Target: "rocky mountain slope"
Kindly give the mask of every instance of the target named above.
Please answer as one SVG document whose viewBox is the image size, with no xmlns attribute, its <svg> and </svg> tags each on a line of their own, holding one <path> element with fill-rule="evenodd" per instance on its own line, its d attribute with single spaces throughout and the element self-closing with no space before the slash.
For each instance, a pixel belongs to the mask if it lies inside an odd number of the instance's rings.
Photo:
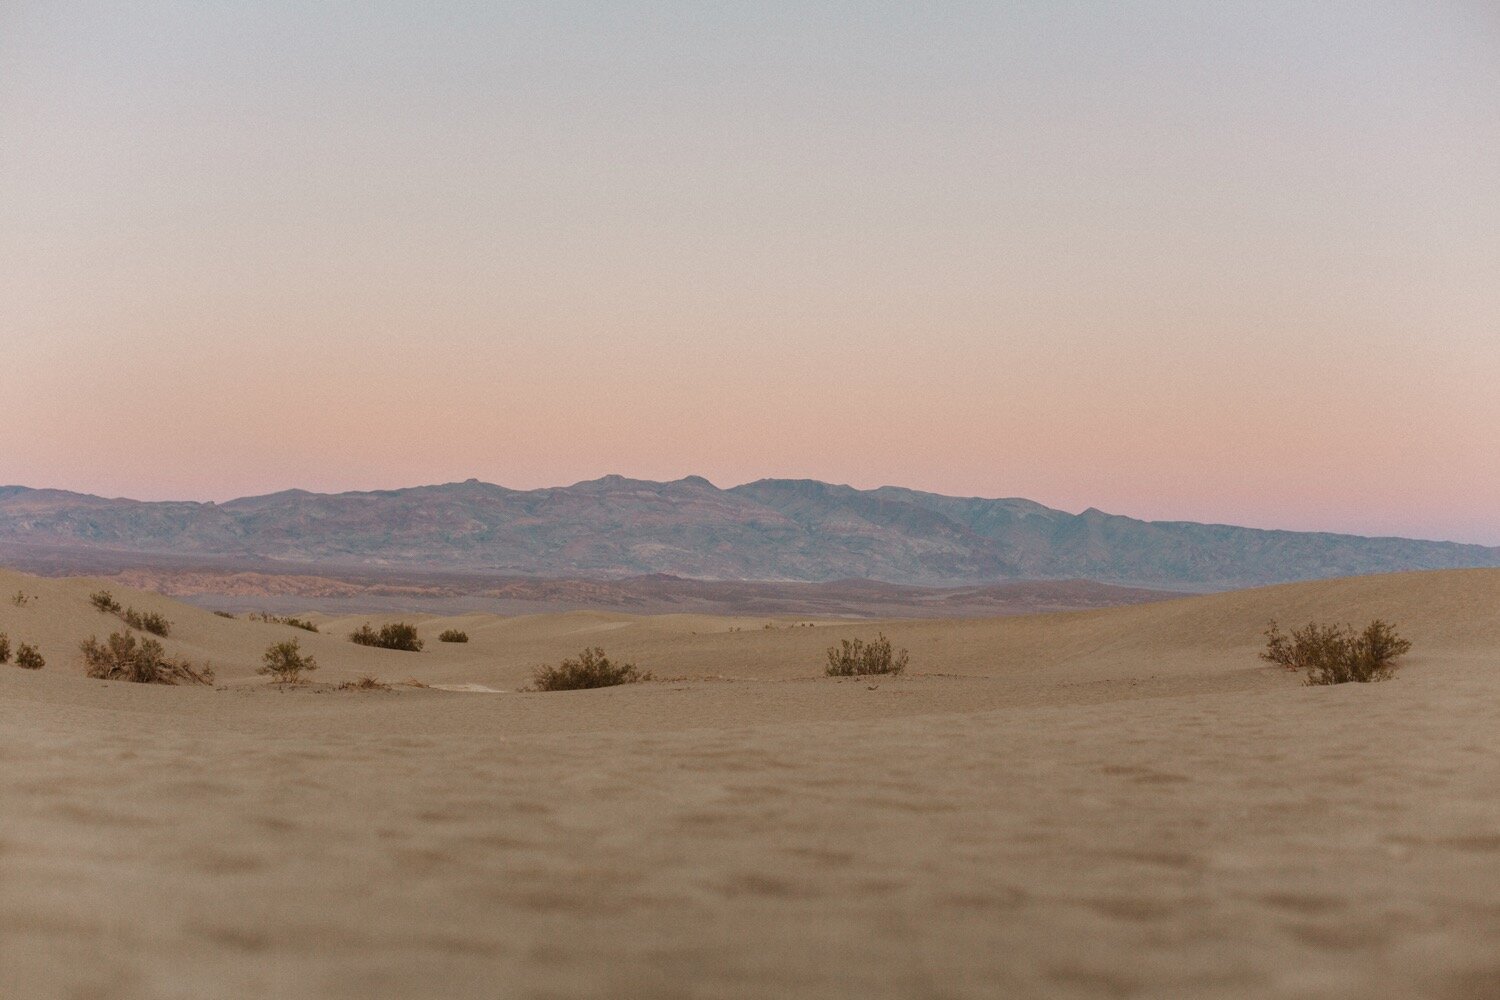
<svg viewBox="0 0 1500 1000">
<path fill-rule="evenodd" d="M 611 476 L 566 487 L 519 491 L 476 481 L 385 491 L 318 494 L 295 490 L 223 503 L 143 502 L 20 487 L 0 487 L 0 542 L 86 551 L 187 555 L 320 566 L 425 568 L 523 575 L 609 578 L 662 573 L 702 579 L 808 581 L 867 579 L 906 584 L 951 586 L 1004 580 L 1084 578 L 1124 584 L 1182 589 L 1208 589 L 1402 570 L 1500 566 L 1500 549 L 1444 542 L 1255 529 L 1184 522 L 1148 522 L 1091 509 L 1075 515 L 1021 499 L 958 498 L 891 487 L 863 490 L 806 480 L 764 480 L 723 490 L 697 476 L 664 483 Z"/>
</svg>

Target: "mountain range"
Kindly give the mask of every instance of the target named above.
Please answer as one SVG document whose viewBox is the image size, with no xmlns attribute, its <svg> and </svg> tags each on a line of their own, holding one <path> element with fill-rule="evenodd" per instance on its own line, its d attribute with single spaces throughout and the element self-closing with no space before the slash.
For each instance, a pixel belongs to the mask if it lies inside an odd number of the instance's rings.
<svg viewBox="0 0 1500 1000">
<path fill-rule="evenodd" d="M 527 576 L 617 578 L 657 573 L 712 580 L 820 581 L 864 579 L 909 585 L 953 586 L 1014 580 L 1086 579 L 1134 586 L 1203 590 L 1402 570 L 1500 566 L 1500 548 L 1458 543 L 1258 529 L 1187 522 L 1150 522 L 1090 509 L 1075 515 L 1023 499 L 959 498 L 895 487 L 864 490 L 810 480 L 762 480 L 722 490 L 700 476 L 662 483 L 610 476 L 565 487 L 514 490 L 476 480 L 395 490 L 322 494 L 293 490 L 221 503 L 112 499 L 58 490 L 0 487 L 0 542 L 73 551 L 212 557 L 221 560 L 326 567 L 394 567 Z"/>
</svg>

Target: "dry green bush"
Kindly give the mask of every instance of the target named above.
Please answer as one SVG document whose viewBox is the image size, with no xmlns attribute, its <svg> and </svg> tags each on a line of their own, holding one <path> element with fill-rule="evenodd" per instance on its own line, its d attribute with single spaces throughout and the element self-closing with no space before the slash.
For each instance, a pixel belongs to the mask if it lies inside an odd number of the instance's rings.
<svg viewBox="0 0 1500 1000">
<path fill-rule="evenodd" d="M 319 668 L 314 655 L 301 653 L 299 640 L 294 638 L 271 645 L 263 654 L 263 666 L 257 669 L 258 674 L 271 675 L 276 682 L 299 683 L 303 672 L 310 672 Z"/>
<path fill-rule="evenodd" d="M 1264 634 L 1268 643 L 1260 658 L 1291 671 L 1305 671 L 1307 685 L 1326 685 L 1353 682 L 1370 682 L 1390 679 L 1395 669 L 1395 660 L 1411 650 L 1411 643 L 1399 635 L 1391 625 L 1377 618 L 1358 633 L 1351 624 L 1343 626 L 1311 622 L 1287 635 L 1281 632 L 1276 622 L 1271 622 Z"/>
<path fill-rule="evenodd" d="M 469 638 L 466 632 L 454 629 L 449 629 L 442 632 L 438 637 L 440 642 L 449 643 L 467 643 Z"/>
<path fill-rule="evenodd" d="M 195 668 L 188 661 L 167 657 L 160 642 L 147 638 L 139 639 L 129 632 L 111 634 L 102 645 L 94 636 L 81 643 L 88 676 L 97 679 L 173 685 L 183 683 L 212 684 L 214 675 L 211 667 Z"/>
<path fill-rule="evenodd" d="M 120 616 L 125 623 L 134 628 L 162 637 L 168 637 L 172 623 L 159 613 L 153 612 L 141 612 L 128 606 Z"/>
<path fill-rule="evenodd" d="M 8 663 L 11 655 L 11 649 L 8 635 L 4 632 L 0 632 L 0 664 Z"/>
<path fill-rule="evenodd" d="M 90 595 L 90 602 L 96 609 L 103 613 L 119 615 L 123 612 L 123 608 L 109 590 L 100 590 Z"/>
<path fill-rule="evenodd" d="M 539 666 L 533 674 L 533 689 L 540 691 L 552 691 L 590 689 L 651 680 L 651 672 L 641 672 L 631 663 L 618 664 L 610 660 L 599 646 L 582 650 L 576 659 L 566 659 L 556 666 Z"/>
<path fill-rule="evenodd" d="M 883 634 L 879 634 L 876 640 L 866 643 L 859 639 L 843 640 L 837 645 L 829 647 L 826 653 L 827 663 L 825 672 L 829 676 L 899 675 L 908 667 L 909 653 L 905 648 L 894 651 L 890 642 Z"/>
<path fill-rule="evenodd" d="M 384 625 L 377 632 L 367 623 L 350 634 L 349 640 L 357 644 L 381 648 L 405 651 L 420 651 L 423 647 L 423 642 L 418 638 L 415 626 L 407 623 L 395 623 Z"/>
<path fill-rule="evenodd" d="M 45 660 L 39 651 L 32 645 L 22 642 L 18 647 L 15 654 L 16 666 L 25 669 L 37 670 L 45 667 Z"/>
<path fill-rule="evenodd" d="M 338 686 L 337 691 L 352 690 L 367 691 L 371 690 L 388 691 L 392 690 L 392 685 L 381 681 L 371 676 L 366 675 L 355 680 L 341 682 Z"/>
<path fill-rule="evenodd" d="M 272 624 L 286 625 L 315 633 L 320 631 L 318 626 L 312 621 L 291 616 L 278 616 L 267 613 L 256 613 L 249 616 L 250 620 L 254 620 Z"/>
</svg>

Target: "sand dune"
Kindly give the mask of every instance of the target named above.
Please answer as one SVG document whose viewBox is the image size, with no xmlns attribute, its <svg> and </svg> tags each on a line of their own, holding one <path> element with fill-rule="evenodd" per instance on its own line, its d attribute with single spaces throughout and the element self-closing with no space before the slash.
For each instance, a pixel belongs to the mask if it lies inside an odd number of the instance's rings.
<svg viewBox="0 0 1500 1000">
<path fill-rule="evenodd" d="M 0 670 L 0 997 L 809 996 L 938 997 L 1486 997 L 1500 995 L 1500 570 L 1356 577 L 1086 612 L 990 620 L 881 622 L 600 614 L 415 618 L 428 648 L 417 655 L 353 646 L 342 635 L 371 617 L 318 617 L 323 633 L 216 616 L 156 595 L 113 588 L 119 600 L 173 619 L 169 651 L 216 667 L 220 690 L 148 687 L 84 679 L 77 642 L 120 626 L 87 604 L 97 581 L 0 574 L 0 631 L 43 650 L 44 671 Z M 1254 658 L 1267 618 L 1362 620 L 1392 618 L 1416 644 L 1395 681 L 1312 690 Z M 517 695 L 531 668 L 588 644 L 634 660 L 668 681 L 593 692 Z M 267 644 L 293 635 L 321 661 L 321 683 L 364 675 L 501 690 L 499 694 L 400 687 L 387 693 L 271 688 L 253 673 Z M 877 681 L 820 678 L 822 649 L 837 638 L 881 631 L 912 651 L 912 676 Z M 435 642 L 449 626 L 469 632 L 468 645 Z"/>
</svg>

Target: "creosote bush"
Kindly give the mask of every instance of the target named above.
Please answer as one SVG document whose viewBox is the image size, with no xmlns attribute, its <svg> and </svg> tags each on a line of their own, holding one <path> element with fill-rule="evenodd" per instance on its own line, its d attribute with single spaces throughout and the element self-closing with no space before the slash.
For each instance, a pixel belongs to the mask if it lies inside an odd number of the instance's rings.
<svg viewBox="0 0 1500 1000">
<path fill-rule="evenodd" d="M 119 615 L 123 612 L 123 608 L 108 590 L 100 590 L 90 595 L 90 603 L 98 610 L 103 613 Z"/>
<path fill-rule="evenodd" d="M 195 668 L 188 661 L 167 657 L 160 642 L 147 638 L 138 639 L 134 634 L 115 632 L 102 644 L 93 636 L 81 644 L 88 676 L 97 679 L 173 685 L 183 683 L 212 684 L 214 675 L 211 667 Z"/>
<path fill-rule="evenodd" d="M 17 607 L 25 607 L 29 604 L 31 600 L 35 599 L 34 596 L 28 596 L 23 590 L 19 590 L 11 597 L 11 602 Z"/>
<path fill-rule="evenodd" d="M 894 652 L 890 642 L 882 633 L 876 640 L 866 643 L 859 639 L 845 640 L 827 650 L 826 675 L 831 676 L 900 675 L 909 663 L 909 653 L 905 648 Z"/>
<path fill-rule="evenodd" d="M 44 658 L 34 646 L 26 643 L 21 643 L 16 650 L 16 665 L 21 668 L 35 670 L 43 668 L 45 664 Z"/>
<path fill-rule="evenodd" d="M 263 656 L 263 666 L 257 670 L 258 674 L 271 675 L 276 682 L 299 683 L 303 672 L 309 672 L 319 668 L 314 655 L 301 653 L 299 640 L 294 638 L 269 646 Z"/>
<path fill-rule="evenodd" d="M 229 619 L 235 619 L 236 615 L 230 612 L 221 610 L 217 610 L 212 613 L 219 617 Z"/>
<path fill-rule="evenodd" d="M 8 635 L 0 631 L 0 664 L 8 663 L 11 655 L 11 649 Z"/>
<path fill-rule="evenodd" d="M 469 638 L 466 632 L 454 629 L 449 629 L 442 632 L 438 637 L 440 642 L 449 643 L 467 643 Z"/>
<path fill-rule="evenodd" d="M 367 623 L 350 634 L 349 640 L 357 644 L 374 647 L 405 651 L 420 651 L 423 647 L 423 641 L 418 639 L 415 626 L 407 623 L 395 623 L 384 625 L 377 632 Z"/>
<path fill-rule="evenodd" d="M 280 624 L 290 626 L 315 633 L 320 631 L 318 626 L 312 621 L 291 616 L 278 616 L 267 613 L 249 615 L 252 620 L 256 620 L 271 624 Z"/>
<path fill-rule="evenodd" d="M 349 690 L 368 691 L 372 690 L 391 691 L 393 686 L 368 675 L 364 675 L 356 680 L 341 682 L 336 689 L 342 691 Z"/>
<path fill-rule="evenodd" d="M 1287 635 L 1281 632 L 1276 622 L 1271 622 L 1265 632 L 1267 644 L 1260 658 L 1294 672 L 1305 671 L 1307 685 L 1326 685 L 1353 682 L 1371 682 L 1389 679 L 1395 670 L 1395 660 L 1411 650 L 1411 643 L 1399 635 L 1391 625 L 1377 618 L 1358 633 L 1351 624 L 1343 626 L 1311 622 Z"/>
<path fill-rule="evenodd" d="M 649 681 L 652 676 L 650 672 L 641 672 L 633 664 L 612 662 L 599 646 L 582 650 L 576 659 L 566 659 L 556 666 L 539 666 L 533 674 L 533 688 L 538 691 L 555 691 L 589 689 Z"/>
<path fill-rule="evenodd" d="M 159 613 L 153 612 L 141 612 L 128 606 L 120 617 L 128 626 L 162 637 L 168 637 L 172 623 Z"/>
</svg>

